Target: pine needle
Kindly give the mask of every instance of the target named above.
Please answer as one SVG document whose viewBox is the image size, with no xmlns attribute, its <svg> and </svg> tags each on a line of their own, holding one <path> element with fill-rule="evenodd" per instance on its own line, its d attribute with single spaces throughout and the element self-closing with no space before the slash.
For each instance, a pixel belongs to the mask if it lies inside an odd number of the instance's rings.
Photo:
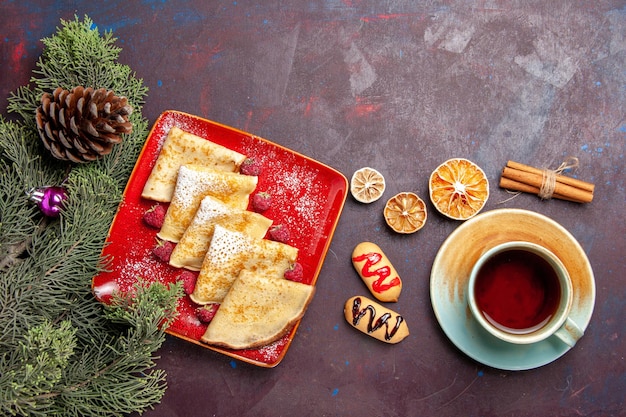
<svg viewBox="0 0 626 417">
<path fill-rule="evenodd" d="M 176 315 L 176 304 L 182 293 L 181 286 L 145 285 L 141 279 L 130 294 L 117 294 L 112 305 L 105 307 L 96 301 L 91 291 L 91 278 L 107 266 L 100 253 L 127 181 L 147 135 L 148 125 L 140 112 L 148 90 L 128 67 L 117 62 L 121 48 L 117 47 L 111 32 L 101 33 L 86 15 L 82 20 L 63 21 L 53 36 L 42 40 L 44 49 L 28 86 L 22 86 L 9 98 L 8 111 L 17 115 L 19 120 L 10 122 L 0 118 L 0 415 L 19 416 L 119 416 L 134 412 L 141 412 L 159 402 L 166 388 L 165 372 L 156 368 L 155 354 L 165 339 L 165 330 Z M 134 110 L 131 116 L 133 131 L 103 159 L 87 164 L 73 165 L 53 159 L 41 144 L 33 118 L 41 95 L 58 87 L 69 89 L 78 85 L 107 88 L 127 98 Z M 47 218 L 28 200 L 27 191 L 35 187 L 61 184 L 68 190 L 68 198 L 59 220 Z"/>
</svg>

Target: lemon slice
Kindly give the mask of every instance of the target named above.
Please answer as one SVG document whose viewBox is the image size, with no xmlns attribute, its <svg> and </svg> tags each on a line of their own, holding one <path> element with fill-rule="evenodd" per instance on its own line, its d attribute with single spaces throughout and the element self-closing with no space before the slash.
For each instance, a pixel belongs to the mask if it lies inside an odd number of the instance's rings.
<svg viewBox="0 0 626 417">
<path fill-rule="evenodd" d="M 385 180 L 382 174 L 373 168 L 365 167 L 354 172 L 354 173 L 351 179 L 350 190 L 354 198 L 358 201 L 364 203 L 371 203 L 382 197 L 385 189 Z"/>
<path fill-rule="evenodd" d="M 401 192 L 388 200 L 384 209 L 384 217 L 386 222 L 390 228 L 399 233 L 408 234 L 413 233 L 421 229 L 424 225 L 427 219 L 427 214 L 425 202 L 415 194 L 410 192 Z"/>
<path fill-rule="evenodd" d="M 474 163 L 464 158 L 454 158 L 446 161 L 432 172 L 429 182 L 429 193 L 431 201 L 438 211 L 447 217 L 457 220 L 466 220 L 476 215 L 484 206 L 489 196 L 489 186 L 487 177 L 482 169 Z"/>
</svg>

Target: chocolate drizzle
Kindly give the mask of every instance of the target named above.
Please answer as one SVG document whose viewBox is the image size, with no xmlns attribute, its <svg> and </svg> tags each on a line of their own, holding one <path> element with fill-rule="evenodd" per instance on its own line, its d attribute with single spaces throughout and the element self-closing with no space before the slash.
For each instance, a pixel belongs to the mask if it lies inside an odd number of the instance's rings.
<svg viewBox="0 0 626 417">
<path fill-rule="evenodd" d="M 397 332 L 401 324 L 404 320 L 401 315 L 396 315 L 396 324 L 389 332 L 389 320 L 391 317 L 391 313 L 385 313 L 375 321 L 374 320 L 376 316 L 376 310 L 373 305 L 369 304 L 365 308 L 361 309 L 361 297 L 355 297 L 352 307 L 352 315 L 353 319 L 352 322 L 355 327 L 359 322 L 369 311 L 370 315 L 367 330 L 369 334 L 381 328 L 384 324 L 385 328 L 385 340 L 391 340 Z"/>
</svg>

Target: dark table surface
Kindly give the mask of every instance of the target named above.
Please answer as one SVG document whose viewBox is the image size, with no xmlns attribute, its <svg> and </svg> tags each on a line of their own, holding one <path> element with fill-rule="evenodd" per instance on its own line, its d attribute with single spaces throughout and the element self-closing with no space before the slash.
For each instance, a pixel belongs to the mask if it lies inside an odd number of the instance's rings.
<svg viewBox="0 0 626 417">
<path fill-rule="evenodd" d="M 167 371 L 169 387 L 161 403 L 146 416 L 232 415 L 501 416 L 625 416 L 626 370 L 626 281 L 624 152 L 626 136 L 626 3 L 622 1 L 393 1 L 203 1 L 163 0 L 87 2 L 77 1 L 1 1 L 0 108 L 5 109 L 9 93 L 28 82 L 42 49 L 41 38 L 51 36 L 61 20 L 88 15 L 100 29 L 112 30 L 123 50 L 119 61 L 130 66 L 150 89 L 143 112 L 152 124 L 164 110 L 174 109 L 201 116 L 263 137 L 332 166 L 349 178 L 356 169 L 369 165 L 384 173 L 388 186 L 384 198 L 370 205 L 359 204 L 349 195 L 317 284 L 317 293 L 284 360 L 272 370 L 253 366 L 169 336 L 159 353 L 158 366 Z M 521 208 L 544 214 L 564 226 L 581 244 L 593 268 L 597 292 L 595 308 L 585 335 L 574 348 L 552 363 L 532 370 L 510 371 L 495 369 L 469 358 L 446 337 L 433 312 L 429 289 L 431 265 L 443 241 L 462 223 L 439 216 L 428 200 L 427 178 L 436 166 L 451 157 L 466 157 L 483 167 L 491 183 L 491 195 L 484 209 Z M 368 239 L 381 245 L 405 281 L 402 296 L 393 308 L 404 313 L 412 334 L 398 345 L 387 345 L 354 331 L 343 319 L 343 303 L 351 296 L 367 292 L 349 261 L 353 246 Z M 569 155 L 580 158 L 576 177 L 597 185 L 593 202 L 586 204 L 540 199 L 527 193 L 513 199 L 497 185 L 500 171 L 508 159 L 553 169 Z M 394 233 L 385 224 L 381 212 L 386 198 L 402 191 L 414 191 L 428 201 L 429 219 L 423 230 L 405 237 Z"/>
</svg>

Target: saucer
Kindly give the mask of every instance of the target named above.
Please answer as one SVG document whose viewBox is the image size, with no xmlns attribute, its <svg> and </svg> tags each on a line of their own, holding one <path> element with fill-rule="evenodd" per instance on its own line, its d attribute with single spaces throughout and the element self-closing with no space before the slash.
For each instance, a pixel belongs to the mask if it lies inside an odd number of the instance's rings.
<svg viewBox="0 0 626 417">
<path fill-rule="evenodd" d="M 528 370 L 548 364 L 562 356 L 571 348 L 554 336 L 533 344 L 525 345 L 510 344 L 494 337 L 480 326 L 473 318 L 467 302 L 467 283 L 473 265 L 482 253 L 499 244 L 513 240 L 533 242 L 544 246 L 553 252 L 563 263 L 569 272 L 573 288 L 573 300 L 570 316 L 584 332 L 589 323 L 595 303 L 595 283 L 592 268 L 584 251 L 575 238 L 562 226 L 544 215 L 522 209 L 496 209 L 478 215 L 465 222 L 449 235 L 437 253 L 432 267 L 430 286 L 432 306 L 437 319 L 447 337 L 463 352 L 480 363 L 502 370 Z"/>
</svg>

